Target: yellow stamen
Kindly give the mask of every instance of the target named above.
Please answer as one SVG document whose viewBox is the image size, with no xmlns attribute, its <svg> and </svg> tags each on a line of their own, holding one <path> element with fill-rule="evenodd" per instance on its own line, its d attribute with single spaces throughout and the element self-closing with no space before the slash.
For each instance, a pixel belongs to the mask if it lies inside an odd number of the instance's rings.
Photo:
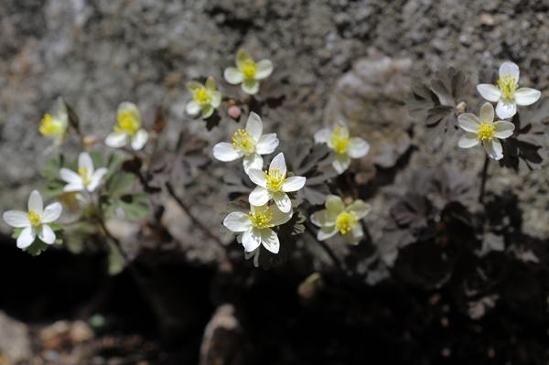
<svg viewBox="0 0 549 365">
<path fill-rule="evenodd" d="M 49 114 L 45 114 L 41 121 L 39 129 L 40 133 L 45 136 L 59 136 L 63 134 L 65 129 L 63 125 L 60 121 Z"/>
<path fill-rule="evenodd" d="M 27 214 L 27 216 L 30 222 L 31 226 L 36 227 L 40 226 L 41 224 L 41 218 L 39 214 L 35 211 L 33 210 L 29 210 Z"/>
<path fill-rule="evenodd" d="M 480 125 L 477 132 L 477 138 L 481 141 L 488 141 L 494 138 L 495 134 L 495 125 L 491 122 L 487 121 L 483 121 Z"/>
<path fill-rule="evenodd" d="M 241 71 L 244 76 L 245 80 L 254 80 L 256 76 L 257 70 L 257 64 L 253 61 L 254 60 L 248 59 L 244 61 L 240 71 Z"/>
<path fill-rule="evenodd" d="M 131 136 L 135 135 L 140 128 L 140 121 L 130 110 L 120 111 L 117 117 L 117 124 L 114 128 L 114 131 L 118 133 L 123 133 Z"/>
<path fill-rule="evenodd" d="M 340 127 L 335 127 L 331 134 L 330 142 L 334 151 L 338 154 L 346 154 L 349 144 L 350 140 L 344 128 Z"/>
<path fill-rule="evenodd" d="M 502 95 L 502 99 L 506 101 L 510 101 L 514 100 L 515 91 L 518 86 L 518 79 L 507 74 L 500 77 L 497 81 L 497 83 Z"/>
<path fill-rule="evenodd" d="M 200 105 L 203 106 L 211 104 L 211 93 L 204 87 L 200 87 L 202 88 L 197 89 L 194 94 L 193 96 L 193 100 Z"/>
<path fill-rule="evenodd" d="M 268 172 L 265 172 L 264 174 L 267 181 L 266 183 L 268 191 L 274 192 L 281 191 L 283 185 L 286 179 L 285 180 L 285 175 L 282 174 L 279 170 L 275 168 L 276 169 L 272 169 Z"/>
<path fill-rule="evenodd" d="M 251 212 L 247 213 L 251 221 L 254 228 L 262 229 L 265 228 L 270 228 L 274 225 L 271 224 L 272 218 L 273 220 L 273 215 L 271 211 L 268 210 L 264 212 L 257 212 L 254 214 Z"/>
<path fill-rule="evenodd" d="M 234 148 L 242 151 L 246 156 L 251 154 L 255 152 L 256 143 L 250 134 L 246 129 L 238 129 L 234 134 L 231 141 Z"/>
<path fill-rule="evenodd" d="M 91 177 L 89 172 L 87 168 L 85 167 L 79 167 L 77 173 L 78 171 L 78 173 L 82 179 L 82 182 L 84 186 L 88 186 L 91 182 Z"/>
<path fill-rule="evenodd" d="M 345 234 L 351 231 L 356 225 L 358 221 L 356 214 L 352 212 L 348 212 L 344 211 L 337 216 L 336 221 L 336 227 L 339 231 L 341 234 Z"/>
</svg>

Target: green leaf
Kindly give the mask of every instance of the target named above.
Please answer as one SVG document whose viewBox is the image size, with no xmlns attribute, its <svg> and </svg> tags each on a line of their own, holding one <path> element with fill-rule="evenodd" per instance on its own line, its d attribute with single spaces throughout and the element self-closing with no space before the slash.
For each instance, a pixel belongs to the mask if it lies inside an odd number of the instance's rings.
<svg viewBox="0 0 549 365">
<path fill-rule="evenodd" d="M 42 170 L 42 176 L 49 180 L 54 180 L 59 178 L 59 173 L 60 169 L 64 166 L 65 160 L 63 153 L 53 157 L 45 161 L 44 166 Z"/>
<path fill-rule="evenodd" d="M 123 172 L 119 172 L 115 174 L 108 180 L 106 185 L 108 194 L 113 197 L 119 196 L 124 193 L 129 191 L 133 186 L 137 179 L 135 175 L 130 173 Z"/>
<path fill-rule="evenodd" d="M 127 194 L 123 195 L 118 199 L 118 203 L 119 207 L 123 209 L 127 219 L 131 221 L 136 221 L 147 216 L 151 214 L 149 195 L 145 193 L 137 193 L 133 194 Z"/>
<path fill-rule="evenodd" d="M 110 245 L 109 253 L 108 258 L 108 273 L 113 276 L 118 274 L 122 272 L 125 266 L 125 261 L 118 248 L 114 245 Z"/>
<path fill-rule="evenodd" d="M 10 236 L 14 239 L 17 239 L 23 230 L 23 228 L 14 228 L 13 231 L 12 236 Z"/>
<path fill-rule="evenodd" d="M 32 256 L 37 256 L 41 254 L 43 252 L 48 249 L 49 245 L 37 238 L 30 246 L 23 250 Z"/>
</svg>

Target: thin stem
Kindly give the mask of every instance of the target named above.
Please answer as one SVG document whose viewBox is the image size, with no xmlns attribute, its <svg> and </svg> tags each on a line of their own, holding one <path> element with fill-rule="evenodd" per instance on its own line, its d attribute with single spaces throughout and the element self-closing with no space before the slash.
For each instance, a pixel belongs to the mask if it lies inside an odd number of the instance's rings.
<svg viewBox="0 0 549 365">
<path fill-rule="evenodd" d="M 115 237 L 111 234 L 102 218 L 103 217 L 97 216 L 97 222 L 104 234 L 106 235 L 108 239 L 110 239 L 125 261 L 127 265 L 130 265 L 130 259 L 122 248 L 120 241 Z"/>
<path fill-rule="evenodd" d="M 484 199 L 485 189 L 486 184 L 488 175 L 487 174 L 490 160 L 488 156 L 489 155 L 486 155 L 481 176 L 481 184 L 479 196 L 479 202 L 483 204 Z"/>
<path fill-rule="evenodd" d="M 323 249 L 333 262 L 336 267 L 343 273 L 345 273 L 345 269 L 343 264 L 340 259 L 336 256 L 332 249 L 323 241 L 318 240 L 312 232 L 313 232 L 312 225 L 307 222 L 305 223 L 307 230 L 306 228 L 306 232 L 310 234 L 314 241 L 318 243 L 321 248 Z"/>
</svg>

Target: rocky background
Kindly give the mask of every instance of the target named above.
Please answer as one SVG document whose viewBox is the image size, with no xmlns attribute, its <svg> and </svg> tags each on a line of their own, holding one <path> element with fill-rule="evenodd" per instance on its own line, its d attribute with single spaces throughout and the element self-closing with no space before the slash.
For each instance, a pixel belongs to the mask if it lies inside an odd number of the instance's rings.
<svg viewBox="0 0 549 365">
<path fill-rule="evenodd" d="M 497 67 L 503 60 L 512 60 L 521 66 L 521 84 L 549 91 L 549 4 L 534 0 L 469 1 L 465 4 L 453 1 L 407 0 L 384 1 L 350 0 L 193 0 L 186 1 L 122 0 L 0 0 L 0 211 L 22 206 L 31 188 L 41 188 L 39 172 L 49 142 L 39 136 L 37 129 L 41 117 L 60 95 L 79 113 L 85 132 L 104 136 L 114 123 L 117 104 L 126 100 L 135 102 L 151 123 L 156 105 L 164 106 L 170 123 L 163 142 L 167 148 L 175 144 L 181 130 L 197 135 L 214 144 L 235 128 L 230 121 L 208 134 L 203 123 L 185 116 L 184 107 L 190 96 L 184 86 L 186 81 L 210 75 L 220 80 L 224 68 L 231 65 L 237 49 L 242 46 L 259 59 L 270 58 L 276 67 L 273 76 L 261 88 L 267 95 L 286 95 L 284 105 L 266 115 L 266 123 L 284 139 L 308 136 L 341 115 L 349 121 L 352 131 L 373 143 L 372 153 L 360 164 L 368 181 L 381 171 L 393 168 L 410 149 L 414 151 L 394 173 L 395 186 L 387 182 L 369 201 L 375 208 L 367 220 L 374 238 L 379 238 L 381 227 L 375 223 L 383 219 L 399 190 L 399 181 L 405 181 L 417 166 L 438 166 L 451 163 L 469 171 L 480 171 L 483 151 L 465 152 L 450 142 L 435 154 L 428 151 L 421 126 L 413 123 L 403 105 L 415 78 L 427 77 L 441 67 L 452 65 L 461 68 L 476 82 L 480 69 Z M 127 295 L 114 295 L 112 289 L 101 290 L 103 273 L 85 283 L 67 281 L 67 273 L 54 272 L 59 268 L 73 271 L 69 256 L 59 252 L 45 259 L 22 257 L 4 237 L 4 255 L 19 272 L 6 271 L 0 282 L 6 289 L 2 302 L 9 315 L 0 316 L 0 363 L 25 363 L 141 364 L 202 359 L 203 364 L 212 364 L 209 338 L 218 329 L 227 330 L 235 344 L 217 350 L 231 353 L 229 364 L 240 364 L 253 346 L 253 336 L 245 335 L 232 306 L 214 305 L 207 297 L 218 295 L 184 278 L 182 297 L 202 295 L 206 299 L 190 300 L 183 310 L 201 314 L 185 323 L 194 329 L 182 335 L 173 347 L 157 341 L 160 337 L 173 339 L 167 317 L 159 335 L 154 324 L 154 302 L 141 299 L 145 284 L 135 284 L 131 272 L 106 281 L 114 288 L 128 284 Z M 492 167 L 498 174 L 488 183 L 488 190 L 515 189 L 523 209 L 525 230 L 542 239 L 548 236 L 547 169 L 519 175 Z M 173 262 L 158 260 L 176 272 L 175 279 L 201 272 L 203 284 L 214 274 L 206 265 L 220 261 L 221 251 L 207 240 L 203 240 L 175 204 L 168 199 L 165 222 L 182 254 L 182 260 L 199 268 L 181 268 Z M 176 187 L 183 197 L 227 244 L 233 239 L 220 226 L 226 198 L 214 188 L 224 173 L 216 163 L 192 169 L 190 177 L 205 184 Z M 296 355 L 289 344 L 281 344 L 282 351 L 273 363 L 303 363 L 314 358 L 315 343 L 311 339 Z M 98 309 L 82 310 L 82 304 L 97 300 L 125 325 L 101 325 L 104 317 L 91 317 Z M 134 324 L 136 318 L 123 308 L 134 306 L 132 299 L 143 302 L 143 323 Z M 30 279 L 13 282 L 21 273 L 47 278 L 56 285 Z M 453 355 L 449 346 L 434 349 L 445 360 Z M 495 358 L 495 348 L 480 351 L 485 359 Z M 407 353 L 410 359 L 420 359 L 421 347 Z M 293 291 L 297 284 L 290 280 L 279 290 Z M 342 348 L 335 338 L 333 343 L 322 343 L 329 350 Z M 346 363 L 359 362 L 360 356 L 348 355 Z M 117 233 L 123 237 L 133 228 L 125 226 Z M 75 305 L 62 304 L 65 297 L 73 297 Z M 203 155 L 209 158 L 212 144 L 203 148 Z M 372 339 L 355 327 L 350 332 Z M 10 230 L 1 222 L 0 230 L 8 236 Z M 276 344 L 269 344 L 264 351 L 277 351 Z M 372 309 L 371 316 L 384 314 L 379 308 Z M 28 300 L 23 306 L 14 298 L 20 296 Z M 382 358 L 383 346 L 373 353 Z M 293 301 L 286 310 L 300 308 Z M 48 299 L 48 289 L 58 297 Z M 89 263 L 90 273 L 99 268 Z M 238 92 L 226 84 L 224 90 Z M 270 296 L 258 289 L 256 295 Z M 140 305 L 129 312 L 139 313 Z M 40 293 L 22 295 L 21 291 Z"/>
</svg>

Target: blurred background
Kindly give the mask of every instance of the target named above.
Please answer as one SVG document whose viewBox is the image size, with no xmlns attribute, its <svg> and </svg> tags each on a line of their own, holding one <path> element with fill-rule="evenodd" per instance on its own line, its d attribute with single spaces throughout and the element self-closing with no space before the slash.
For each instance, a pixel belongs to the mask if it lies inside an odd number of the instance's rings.
<svg viewBox="0 0 549 365">
<path fill-rule="evenodd" d="M 38 134 L 39 121 L 60 95 L 77 111 L 85 133 L 103 136 L 111 130 L 119 102 L 132 101 L 141 109 L 145 125 L 152 126 L 156 109 L 162 107 L 169 122 L 161 145 L 170 150 L 184 136 L 198 136 L 203 142 L 175 185 L 183 199 L 223 242 L 235 248 L 226 252 L 199 231 L 167 195 L 163 220 L 169 240 L 135 239 L 135 231 L 144 227 L 116 221 L 112 226 L 140 266 L 138 275 L 130 269 L 109 277 L 103 253 L 61 248 L 34 258 L 16 249 L 9 227 L 0 221 L 0 364 L 349 364 L 353 363 L 436 364 L 470 363 L 547 364 L 546 296 L 540 291 L 524 315 L 510 310 L 481 322 L 452 307 L 437 290 L 397 286 L 384 272 L 360 285 L 333 280 L 331 289 L 322 293 L 322 300 L 311 301 L 302 283 L 314 271 L 330 270 L 330 258 L 316 257 L 305 266 L 298 262 L 285 263 L 272 270 L 254 269 L 221 224 L 227 200 L 226 193 L 216 188 L 225 174 L 211 159 L 211 145 L 225 138 L 235 127 L 231 121 L 208 133 L 203 122 L 186 116 L 185 105 L 190 98 L 185 82 L 210 76 L 218 79 L 222 90 L 239 91 L 221 82 L 223 69 L 233 65 L 237 48 L 244 48 L 257 59 L 272 59 L 275 71 L 261 89 L 265 95 L 286 97 L 282 106 L 266 114 L 266 127 L 277 132 L 281 140 L 308 136 L 343 115 L 356 133 L 372 143 L 372 152 L 360 166 L 367 181 L 380 177 L 377 190 L 370 197 L 374 212 L 366 219 L 374 238 L 382 235 L 380 223 L 386 216 L 396 192 L 417 166 L 435 166 L 450 162 L 473 172 L 482 169 L 482 150 L 468 154 L 451 147 L 436 156 L 421 150 L 424 134 L 412 123 L 404 103 L 414 79 L 431 76 L 439 67 L 457 66 L 477 82 L 480 69 L 496 69 L 503 60 L 512 60 L 521 67 L 521 84 L 547 92 L 549 80 L 549 2 L 533 0 L 455 1 L 405 0 L 188 0 L 0 0 L 0 211 L 24 208 L 30 189 L 44 187 L 39 174 L 51 143 Z M 503 171 L 487 185 L 492 192 L 512 188 L 521 202 L 524 231 L 543 240 L 549 235 L 547 205 L 547 169 L 525 175 Z M 538 285 L 522 278 L 516 285 Z M 344 260 L 348 251 L 338 252 Z"/>
</svg>

